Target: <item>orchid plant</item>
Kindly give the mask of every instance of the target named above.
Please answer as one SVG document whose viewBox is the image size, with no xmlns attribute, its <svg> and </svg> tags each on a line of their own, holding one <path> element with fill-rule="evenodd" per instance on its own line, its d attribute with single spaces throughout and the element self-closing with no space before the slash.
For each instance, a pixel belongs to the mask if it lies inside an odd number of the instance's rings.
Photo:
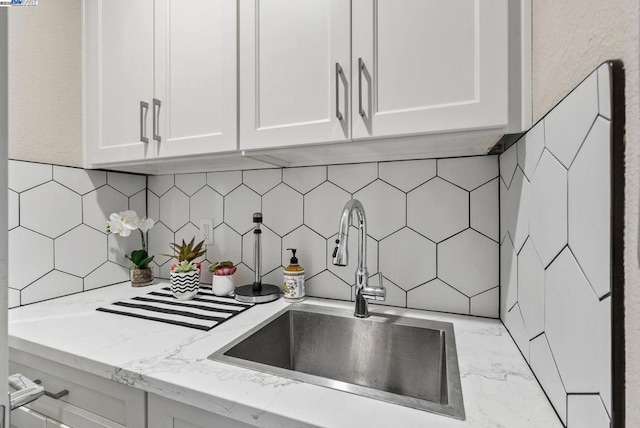
<svg viewBox="0 0 640 428">
<path fill-rule="evenodd" d="M 133 231 L 138 230 L 141 238 L 142 249 L 132 251 L 130 256 L 126 255 L 124 256 L 132 262 L 135 267 L 142 269 L 147 267 L 154 257 L 148 255 L 145 237 L 145 233 L 155 225 L 154 219 L 144 217 L 140 219 L 135 211 L 131 210 L 111 214 L 107 223 L 107 234 L 113 233 L 123 237 L 129 236 Z"/>
</svg>

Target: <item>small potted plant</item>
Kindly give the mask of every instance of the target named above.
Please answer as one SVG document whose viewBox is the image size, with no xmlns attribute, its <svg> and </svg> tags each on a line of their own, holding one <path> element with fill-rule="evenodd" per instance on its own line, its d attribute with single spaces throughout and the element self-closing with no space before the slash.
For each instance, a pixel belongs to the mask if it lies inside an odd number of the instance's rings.
<svg viewBox="0 0 640 428">
<path fill-rule="evenodd" d="M 173 295 L 179 300 L 189 300 L 197 294 L 199 287 L 199 269 L 194 263 L 185 260 L 171 270 L 170 277 L 170 288 Z"/>
<path fill-rule="evenodd" d="M 234 291 L 235 287 L 233 276 L 237 269 L 233 262 L 229 261 L 224 261 L 220 262 L 215 262 L 209 266 L 209 271 L 213 273 L 212 288 L 213 293 L 218 296 L 226 296 L 230 294 Z"/>
<path fill-rule="evenodd" d="M 169 246 L 174 250 L 174 254 L 161 254 L 164 256 L 177 259 L 178 263 L 171 266 L 171 271 L 184 261 L 193 262 L 197 258 L 202 256 L 206 253 L 206 249 L 203 249 L 204 244 L 204 240 L 194 245 L 195 237 L 188 243 L 186 243 L 183 238 L 182 244 L 173 243 Z M 201 268 L 200 263 L 194 263 L 199 272 Z"/>
<path fill-rule="evenodd" d="M 153 273 L 149 265 L 155 256 L 148 256 L 145 233 L 154 226 L 155 222 L 150 218 L 144 218 L 140 219 L 135 211 L 131 210 L 111 214 L 107 223 L 107 234 L 116 234 L 123 237 L 129 236 L 133 231 L 138 230 L 140 234 L 142 249 L 132 251 L 130 255 L 124 256 L 133 263 L 130 269 L 130 279 L 132 287 L 137 287 L 149 285 L 153 283 Z"/>
</svg>

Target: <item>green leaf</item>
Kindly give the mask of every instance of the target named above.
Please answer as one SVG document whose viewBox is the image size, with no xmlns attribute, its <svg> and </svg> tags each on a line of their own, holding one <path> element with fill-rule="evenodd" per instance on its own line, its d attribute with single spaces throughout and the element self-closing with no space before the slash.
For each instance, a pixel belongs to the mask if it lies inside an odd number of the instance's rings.
<svg viewBox="0 0 640 428">
<path fill-rule="evenodd" d="M 146 258 L 139 263 L 137 265 L 138 268 L 146 268 L 150 262 L 154 259 L 154 256 L 151 256 Z"/>
</svg>

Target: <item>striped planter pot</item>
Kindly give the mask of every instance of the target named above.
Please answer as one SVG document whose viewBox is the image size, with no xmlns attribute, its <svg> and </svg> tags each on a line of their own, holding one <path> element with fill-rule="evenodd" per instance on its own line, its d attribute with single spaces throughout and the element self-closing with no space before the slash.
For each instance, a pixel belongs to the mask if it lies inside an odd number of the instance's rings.
<svg viewBox="0 0 640 428">
<path fill-rule="evenodd" d="M 179 300 L 189 300 L 197 294 L 199 288 L 200 276 L 200 272 L 197 270 L 191 272 L 177 273 L 172 271 L 170 274 L 170 288 L 173 296 Z"/>
</svg>

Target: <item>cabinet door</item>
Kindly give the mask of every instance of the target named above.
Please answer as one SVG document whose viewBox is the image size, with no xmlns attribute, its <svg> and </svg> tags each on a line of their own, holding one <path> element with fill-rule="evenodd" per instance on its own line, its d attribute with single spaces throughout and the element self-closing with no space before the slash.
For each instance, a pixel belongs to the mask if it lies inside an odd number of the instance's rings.
<svg viewBox="0 0 640 428">
<path fill-rule="evenodd" d="M 349 94 L 350 90 L 350 0 L 240 0 L 240 149 L 250 149 L 310 143 L 344 141 L 350 138 Z"/>
<path fill-rule="evenodd" d="M 158 155 L 162 157 L 237 150 L 237 0 L 156 0 L 155 29 L 156 39 L 155 52 L 155 98 L 160 100 Z"/>
<path fill-rule="evenodd" d="M 11 419 L 10 428 L 47 428 L 47 418 L 40 414 L 32 410 L 25 407 L 21 407 L 12 411 L 11 412 Z"/>
<path fill-rule="evenodd" d="M 148 418 L 147 422 L 149 427 L 158 428 L 245 428 L 252 426 L 247 424 L 237 421 L 190 406 L 183 404 L 149 393 L 148 396 Z"/>
<path fill-rule="evenodd" d="M 400 0 L 353 0 L 353 48 L 352 57 L 353 77 L 353 139 L 485 128 L 501 127 L 507 124 L 507 93 L 508 77 L 507 54 L 507 0 Z"/>
<path fill-rule="evenodd" d="M 153 82 L 154 60 L 153 56 L 154 0 L 85 0 L 84 5 L 85 92 L 85 147 L 87 164 L 94 164 L 144 159 L 151 151 L 148 144 L 143 142 L 141 137 L 150 137 L 151 110 L 145 111 L 141 106 L 141 102 L 148 103 L 150 109 L 154 91 Z"/>
</svg>

